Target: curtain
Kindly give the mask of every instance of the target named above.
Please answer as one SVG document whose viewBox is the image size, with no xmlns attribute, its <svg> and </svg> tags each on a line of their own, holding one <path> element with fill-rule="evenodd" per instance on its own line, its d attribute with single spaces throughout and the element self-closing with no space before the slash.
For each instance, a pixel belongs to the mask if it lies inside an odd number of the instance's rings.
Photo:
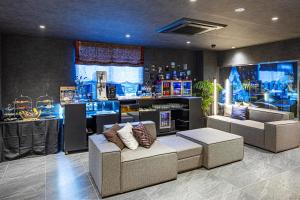
<svg viewBox="0 0 300 200">
<path fill-rule="evenodd" d="M 118 45 L 99 43 L 90 42 L 76 41 L 76 64 L 108 64 L 127 65 L 140 66 L 144 64 L 144 52 L 143 47 L 137 46 L 132 46 Z"/>
</svg>

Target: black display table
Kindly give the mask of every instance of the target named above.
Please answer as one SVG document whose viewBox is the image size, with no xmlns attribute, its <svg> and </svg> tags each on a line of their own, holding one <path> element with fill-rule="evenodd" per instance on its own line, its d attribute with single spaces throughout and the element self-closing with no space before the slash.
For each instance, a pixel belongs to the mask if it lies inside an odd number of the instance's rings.
<svg viewBox="0 0 300 200">
<path fill-rule="evenodd" d="M 0 122 L 0 162 L 10 160 L 16 159 L 32 155 L 44 155 L 57 153 L 59 150 L 59 133 L 61 129 L 61 125 L 62 123 L 60 119 L 41 119 L 37 120 L 29 121 L 24 121 L 20 120 L 11 122 Z"/>
</svg>

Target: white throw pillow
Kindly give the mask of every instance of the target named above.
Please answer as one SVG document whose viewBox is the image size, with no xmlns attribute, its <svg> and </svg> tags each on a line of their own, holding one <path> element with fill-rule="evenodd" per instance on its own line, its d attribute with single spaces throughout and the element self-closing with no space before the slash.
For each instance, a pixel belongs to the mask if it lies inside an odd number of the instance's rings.
<svg viewBox="0 0 300 200">
<path fill-rule="evenodd" d="M 232 105 L 225 105 L 224 108 L 224 116 L 227 117 L 231 117 L 232 111 Z"/>
<path fill-rule="evenodd" d="M 121 129 L 117 131 L 118 135 L 122 141 L 126 146 L 127 147 L 130 149 L 134 150 L 138 148 L 138 144 L 139 145 L 137 141 L 133 135 L 133 133 L 132 128 L 133 128 L 131 124 L 127 122 L 125 126 Z"/>
</svg>

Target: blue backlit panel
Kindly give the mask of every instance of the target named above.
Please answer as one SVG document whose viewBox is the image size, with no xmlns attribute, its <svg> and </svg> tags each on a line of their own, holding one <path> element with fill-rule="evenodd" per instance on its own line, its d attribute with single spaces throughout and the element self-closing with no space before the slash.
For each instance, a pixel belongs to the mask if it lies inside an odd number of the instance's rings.
<svg viewBox="0 0 300 200">
<path fill-rule="evenodd" d="M 106 71 L 107 75 L 107 83 L 116 85 L 116 92 L 118 96 L 135 96 L 137 93 L 139 85 L 143 83 L 143 67 L 123 66 L 111 66 L 89 65 L 80 65 L 75 65 L 76 76 L 83 77 L 84 86 L 85 92 L 83 92 L 91 95 L 93 100 L 95 99 L 96 89 L 96 71 Z M 92 91 L 86 92 L 90 87 Z"/>
<path fill-rule="evenodd" d="M 281 62 L 279 63 L 263 63 L 256 65 L 232 67 L 225 67 L 220 69 L 220 82 L 224 87 L 226 79 L 229 79 L 231 87 L 232 103 L 241 102 L 251 103 L 256 106 L 260 107 L 292 112 L 297 113 L 298 90 L 297 81 L 297 62 Z M 224 104 L 225 101 L 225 89 L 219 94 L 219 101 Z"/>
<path fill-rule="evenodd" d="M 108 83 L 118 84 L 122 83 L 126 83 L 126 82 L 138 84 L 143 84 L 143 67 L 120 66 L 110 66 L 90 65 L 75 65 L 76 72 L 76 76 L 88 77 L 83 81 L 96 81 L 95 77 L 96 71 L 106 71 L 107 73 L 107 77 Z"/>
</svg>

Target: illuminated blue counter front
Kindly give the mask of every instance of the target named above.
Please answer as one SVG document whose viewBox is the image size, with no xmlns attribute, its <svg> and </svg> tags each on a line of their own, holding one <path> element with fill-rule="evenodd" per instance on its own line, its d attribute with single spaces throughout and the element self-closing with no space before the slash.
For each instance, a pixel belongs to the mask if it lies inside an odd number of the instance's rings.
<svg viewBox="0 0 300 200">
<path fill-rule="evenodd" d="M 86 102 L 86 114 L 88 118 L 89 118 L 96 115 L 115 114 L 118 114 L 120 110 L 120 102 L 116 100 L 105 100 L 101 101 L 98 101 Z"/>
</svg>

